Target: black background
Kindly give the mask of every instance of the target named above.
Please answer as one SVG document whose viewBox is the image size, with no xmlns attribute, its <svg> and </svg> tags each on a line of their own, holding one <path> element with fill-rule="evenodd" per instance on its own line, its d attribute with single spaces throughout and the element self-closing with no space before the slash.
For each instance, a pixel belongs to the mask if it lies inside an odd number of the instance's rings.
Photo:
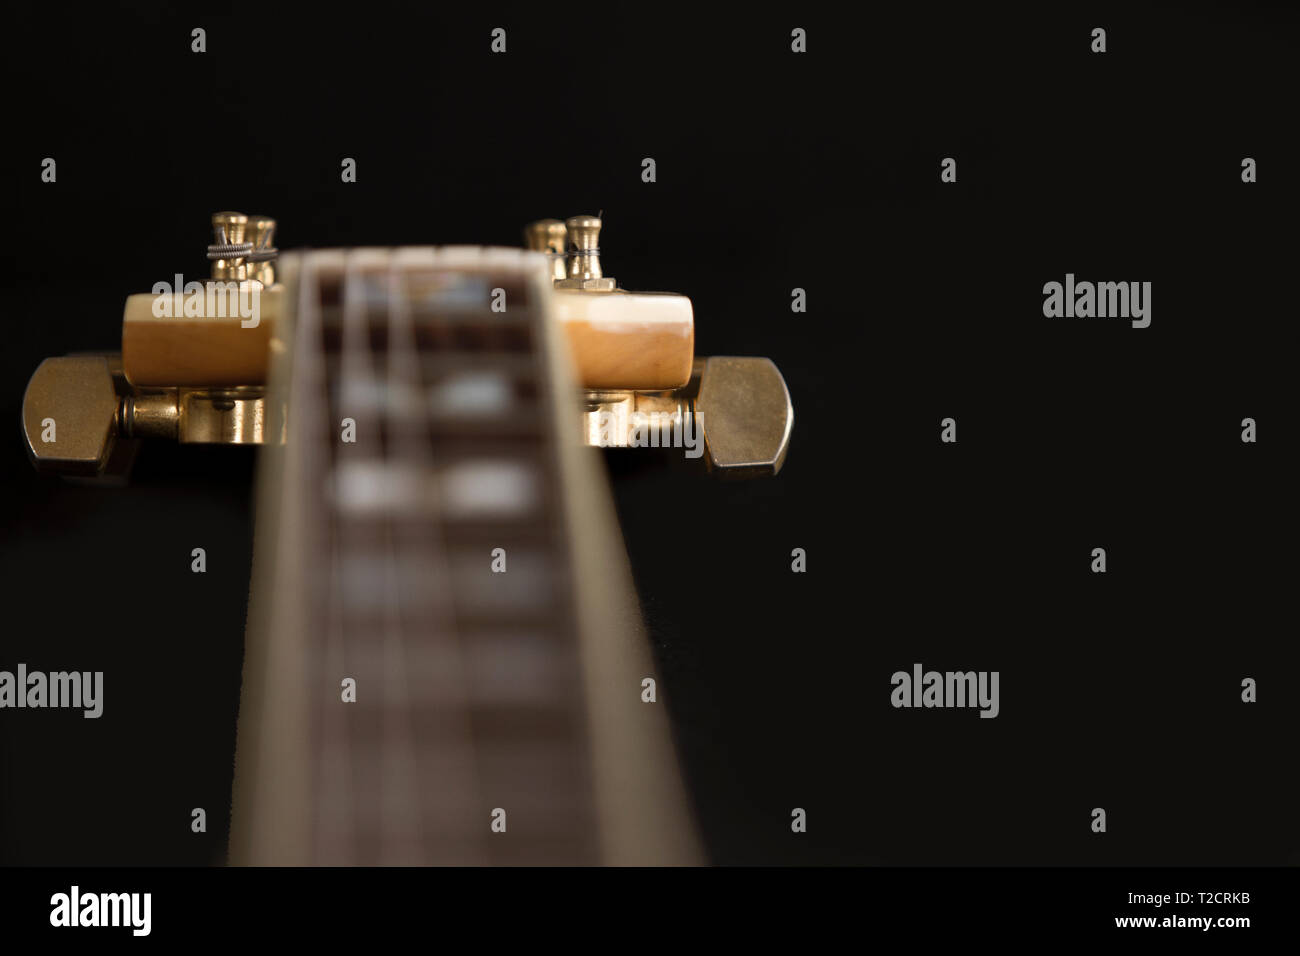
<svg viewBox="0 0 1300 956">
<path fill-rule="evenodd" d="M 1295 806 L 1294 423 L 1295 16 L 1253 6 L 1041 5 L 1052 12 L 919 10 L 911 19 L 858 7 L 477 6 L 185 12 L 143 4 L 72 13 L 51 6 L 21 12 L 6 36 L 4 345 L 0 376 L 4 611 L 0 668 L 105 670 L 105 717 L 31 710 L 0 712 L 0 863 L 203 863 L 223 860 L 251 545 L 253 455 L 245 450 L 148 446 L 128 488 L 86 488 L 36 476 L 24 458 L 18 421 L 25 381 L 44 356 L 118 345 L 123 299 L 179 272 L 201 274 L 210 212 L 228 207 L 277 217 L 280 247 L 516 242 L 528 220 L 603 210 L 605 269 L 630 288 L 675 290 L 695 300 L 698 354 L 767 354 L 783 369 L 797 413 L 787 466 L 774 481 L 716 484 L 666 462 L 612 461 L 618 505 L 709 857 L 718 863 L 1269 864 L 1300 861 Z M 1001 714 L 891 709 L 889 676 L 912 666 L 1001 671 Z M 1152 324 L 1042 317 L 1042 285 L 1070 272 L 1082 279 L 1152 281 Z M 194 806 L 209 808 L 209 833 L 189 832 Z M 494 26 L 508 29 L 508 54 L 488 52 Z M 943 417 L 958 419 L 958 444 L 939 443 Z M 792 27 L 808 29 L 808 54 L 790 53 Z M 207 548 L 208 574 L 188 572 L 194 546 Z M 1092 27 L 1108 29 L 1108 53 L 1089 52 Z M 959 182 L 940 184 L 939 162 L 956 157 Z M 1107 548 L 1109 572 L 1089 573 L 1092 548 Z M 1244 676 L 1259 680 L 1259 703 L 1240 702 Z M 1259 183 L 1240 182 L 1242 157 L 1258 160 Z M 1239 441 L 1244 416 L 1259 421 L 1259 443 Z M 358 160 L 358 183 L 340 183 L 342 157 Z M 807 549 L 808 573 L 790 573 L 791 548 Z M 1109 832 L 1091 833 L 1090 810 L 1107 808 Z M 808 833 L 789 832 L 794 806 L 808 810 Z M 789 311 L 794 286 L 808 290 L 807 314 Z M 43 157 L 57 158 L 58 183 L 40 182 Z M 189 52 L 194 26 L 207 29 L 207 53 Z M 640 181 L 644 156 L 656 158 L 658 182 Z"/>
</svg>

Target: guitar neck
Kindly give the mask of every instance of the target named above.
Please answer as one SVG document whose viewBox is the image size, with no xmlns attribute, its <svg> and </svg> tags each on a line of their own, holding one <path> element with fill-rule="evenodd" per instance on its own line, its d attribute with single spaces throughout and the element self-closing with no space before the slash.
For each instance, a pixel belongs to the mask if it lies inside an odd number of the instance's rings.
<svg viewBox="0 0 1300 956">
<path fill-rule="evenodd" d="M 579 399 L 551 313 L 553 295 L 544 257 L 514 250 L 449 247 L 312 252 L 282 259 L 290 319 L 282 324 L 267 407 L 286 407 L 285 444 L 264 449 L 233 801 L 231 862 L 258 864 L 688 863 L 697 855 L 661 700 L 642 702 L 642 679 L 655 676 L 603 474 L 572 428 Z"/>
</svg>

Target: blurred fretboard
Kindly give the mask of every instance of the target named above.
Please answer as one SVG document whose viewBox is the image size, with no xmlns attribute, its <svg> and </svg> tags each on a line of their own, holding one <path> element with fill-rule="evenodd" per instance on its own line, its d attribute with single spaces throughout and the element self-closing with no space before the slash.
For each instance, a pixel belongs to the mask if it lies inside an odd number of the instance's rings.
<svg viewBox="0 0 1300 956">
<path fill-rule="evenodd" d="M 300 601 L 309 779 L 310 862 L 323 864 L 594 863 L 597 850 L 569 548 L 561 515 L 556 434 L 549 404 L 555 392 L 536 290 L 527 280 L 530 258 L 497 249 L 369 249 L 305 254 L 295 264 L 297 314 L 288 398 L 291 457 L 299 456 L 295 526 L 304 600 Z M 355 702 L 343 702 L 343 679 L 355 680 Z M 499 808 L 505 833 L 489 828 Z"/>
</svg>

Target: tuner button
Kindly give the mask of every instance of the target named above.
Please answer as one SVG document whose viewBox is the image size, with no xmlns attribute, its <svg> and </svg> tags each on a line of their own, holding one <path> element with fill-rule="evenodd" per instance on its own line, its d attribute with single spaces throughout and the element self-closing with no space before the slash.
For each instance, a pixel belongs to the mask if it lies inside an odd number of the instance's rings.
<svg viewBox="0 0 1300 956">
<path fill-rule="evenodd" d="M 793 422 L 793 410 L 783 377 L 771 359 L 757 357 L 710 357 L 705 362 L 694 407 L 697 423 L 703 430 L 710 465 L 723 477 L 753 477 L 776 474 L 784 462 Z"/>
<path fill-rule="evenodd" d="M 108 357 L 101 355 L 76 355 L 45 359 L 28 382 L 23 404 L 23 426 L 29 454 L 37 470 L 43 472 L 91 476 L 99 474 L 107 463 L 116 438 L 119 402 Z"/>
</svg>

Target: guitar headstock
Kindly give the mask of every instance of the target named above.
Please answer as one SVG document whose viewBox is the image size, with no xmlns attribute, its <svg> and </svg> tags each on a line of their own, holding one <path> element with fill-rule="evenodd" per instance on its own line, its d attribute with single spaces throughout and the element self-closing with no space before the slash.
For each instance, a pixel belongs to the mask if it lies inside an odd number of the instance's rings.
<svg viewBox="0 0 1300 956">
<path fill-rule="evenodd" d="M 226 211 L 212 216 L 212 239 L 207 249 L 211 276 L 186 283 L 181 275 L 127 299 L 123 315 L 121 355 L 73 355 L 46 359 L 34 373 L 24 397 L 23 426 L 29 455 L 38 471 L 89 477 L 119 473 L 128 465 L 136 439 L 161 438 L 187 443 L 258 444 L 283 441 L 287 411 L 267 394 L 271 362 L 289 339 L 283 327 L 291 312 L 278 272 L 274 219 Z M 792 427 L 793 411 L 783 378 L 769 359 L 733 357 L 697 358 L 694 354 L 694 311 L 689 297 L 672 293 L 627 291 L 602 270 L 599 216 L 534 222 L 523 231 L 527 248 L 543 257 L 552 297 L 550 314 L 563 332 L 581 401 L 572 426 L 587 445 L 618 448 L 677 448 L 725 478 L 775 474 L 782 467 Z"/>
</svg>

